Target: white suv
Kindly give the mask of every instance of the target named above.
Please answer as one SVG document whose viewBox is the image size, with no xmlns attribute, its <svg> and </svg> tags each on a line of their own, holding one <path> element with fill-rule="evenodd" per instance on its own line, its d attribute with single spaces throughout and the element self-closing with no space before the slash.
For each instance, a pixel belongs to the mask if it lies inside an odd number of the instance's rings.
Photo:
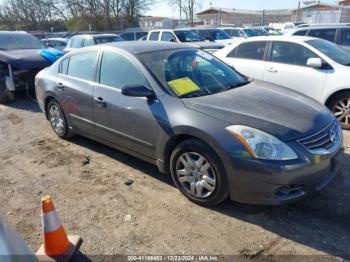
<svg viewBox="0 0 350 262">
<path fill-rule="evenodd" d="M 334 113 L 345 129 L 350 129 L 350 54 L 329 41 L 316 38 L 297 36 L 274 36 L 270 37 L 259 37 L 250 38 L 244 41 L 227 47 L 213 54 L 233 67 L 241 73 L 249 77 L 274 83 L 298 91 L 319 101 L 329 107 Z"/>
</svg>

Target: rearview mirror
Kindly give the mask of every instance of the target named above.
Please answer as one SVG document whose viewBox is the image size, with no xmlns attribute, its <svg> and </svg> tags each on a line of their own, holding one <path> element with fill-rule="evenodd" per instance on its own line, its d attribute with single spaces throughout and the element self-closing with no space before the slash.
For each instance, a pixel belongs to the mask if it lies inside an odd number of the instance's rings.
<svg viewBox="0 0 350 262">
<path fill-rule="evenodd" d="M 309 58 L 307 61 L 307 66 L 317 69 L 321 68 L 323 63 L 322 60 L 323 59 L 317 58 Z"/>
<path fill-rule="evenodd" d="M 130 85 L 122 88 L 122 94 L 126 96 L 135 97 L 145 97 L 150 99 L 156 97 L 155 92 L 144 86 L 140 85 Z"/>
</svg>

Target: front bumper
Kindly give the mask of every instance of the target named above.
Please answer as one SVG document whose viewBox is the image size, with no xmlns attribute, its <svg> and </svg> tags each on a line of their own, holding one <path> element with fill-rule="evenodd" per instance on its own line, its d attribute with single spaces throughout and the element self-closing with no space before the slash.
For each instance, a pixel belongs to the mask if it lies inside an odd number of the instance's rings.
<svg viewBox="0 0 350 262">
<path fill-rule="evenodd" d="M 246 159 L 233 156 L 230 156 L 230 163 L 226 166 L 229 182 L 231 199 L 238 202 L 251 204 L 276 205 L 290 203 L 307 197 L 320 191 L 330 183 L 340 170 L 345 151 L 341 145 L 337 150 L 330 154 L 324 155 L 305 155 L 297 160 L 285 161 L 268 161 L 252 159 Z"/>
</svg>

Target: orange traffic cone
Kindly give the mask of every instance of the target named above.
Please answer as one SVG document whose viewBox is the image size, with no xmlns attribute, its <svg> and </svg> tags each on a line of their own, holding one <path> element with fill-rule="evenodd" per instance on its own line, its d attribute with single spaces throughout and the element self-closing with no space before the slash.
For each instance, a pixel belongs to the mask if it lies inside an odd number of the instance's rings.
<svg viewBox="0 0 350 262">
<path fill-rule="evenodd" d="M 43 226 L 42 224 L 44 243 L 41 247 L 36 254 L 40 261 L 52 261 L 46 259 L 49 257 L 58 257 L 55 261 L 62 261 L 69 260 L 76 250 L 81 245 L 82 239 L 78 236 L 67 236 L 67 235 L 56 211 L 53 202 L 49 196 L 46 196 L 41 199 L 42 207 L 42 218 Z M 59 258 L 60 257 L 64 259 L 60 259 Z"/>
<path fill-rule="evenodd" d="M 69 246 L 69 242 L 65 231 L 56 211 L 53 202 L 49 196 L 46 196 L 41 199 L 42 205 L 42 215 L 44 238 L 44 245 L 45 253 L 49 256 L 56 256 L 64 254 L 68 250 Z"/>
</svg>

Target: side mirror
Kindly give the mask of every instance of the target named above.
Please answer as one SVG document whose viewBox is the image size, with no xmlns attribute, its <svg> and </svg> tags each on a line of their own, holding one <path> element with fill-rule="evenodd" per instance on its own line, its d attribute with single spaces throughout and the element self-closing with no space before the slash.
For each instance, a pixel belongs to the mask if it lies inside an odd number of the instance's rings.
<svg viewBox="0 0 350 262">
<path fill-rule="evenodd" d="M 130 85 L 122 88 L 122 94 L 126 96 L 135 97 L 145 97 L 151 99 L 156 97 L 155 92 L 144 86 L 140 85 Z"/>
<path fill-rule="evenodd" d="M 177 39 L 174 38 L 170 39 L 170 42 L 176 42 L 176 40 Z"/>
<path fill-rule="evenodd" d="M 320 69 L 322 67 L 323 63 L 321 58 L 309 58 L 307 61 L 307 66 L 317 69 Z"/>
</svg>

